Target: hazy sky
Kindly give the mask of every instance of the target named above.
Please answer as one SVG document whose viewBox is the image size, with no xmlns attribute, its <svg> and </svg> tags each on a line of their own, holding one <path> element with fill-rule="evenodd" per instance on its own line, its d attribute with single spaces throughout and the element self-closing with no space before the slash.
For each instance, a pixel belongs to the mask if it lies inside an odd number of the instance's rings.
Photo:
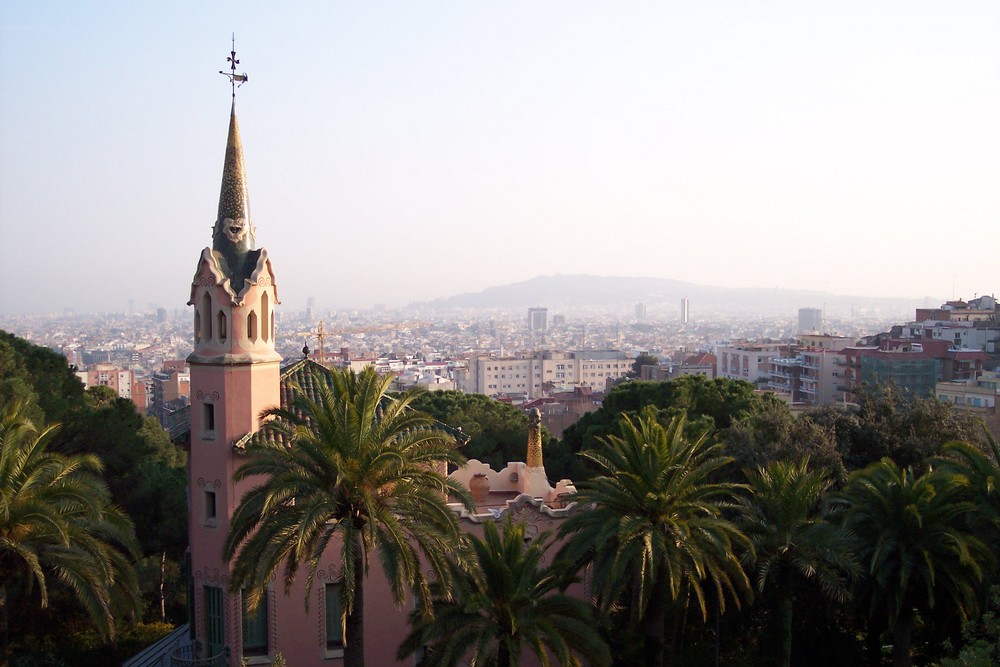
<svg viewBox="0 0 1000 667">
<path fill-rule="evenodd" d="M 525 2 L 28 2 L 0 0 L 0 311 L 124 310 L 129 302 L 183 308 L 201 248 L 211 244 L 231 99 L 223 70 L 232 31 L 248 82 L 237 98 L 258 245 L 269 248 L 285 306 L 299 309 L 310 295 L 323 307 L 399 305 L 554 273 L 656 276 L 722 286 L 794 287 L 857 295 L 966 297 L 1000 288 L 1000 2 L 931 1 Z"/>
</svg>

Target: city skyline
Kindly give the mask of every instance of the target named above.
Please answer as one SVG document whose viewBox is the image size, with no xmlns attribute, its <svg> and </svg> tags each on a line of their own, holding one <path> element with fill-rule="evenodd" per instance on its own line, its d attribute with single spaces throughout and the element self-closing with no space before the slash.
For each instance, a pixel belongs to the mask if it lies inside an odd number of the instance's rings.
<svg viewBox="0 0 1000 667">
<path fill-rule="evenodd" d="M 284 11 L 253 5 L 233 12 L 196 5 L 162 8 L 2 3 L 0 11 L 0 229 L 0 312 L 121 310 L 130 301 L 176 309 L 186 301 L 193 251 L 210 244 L 223 156 L 229 89 L 222 76 L 230 31 L 250 83 L 237 94 L 257 241 L 272 252 L 282 301 L 298 309 L 313 295 L 324 308 L 430 300 L 555 273 L 659 277 L 725 287 L 782 287 L 864 296 L 966 298 L 994 287 L 997 275 L 988 249 L 1000 243 L 1000 57 L 994 35 L 1000 8 L 988 2 L 947 7 L 928 3 L 687 6 L 511 3 L 500 6 L 301 6 Z"/>
</svg>

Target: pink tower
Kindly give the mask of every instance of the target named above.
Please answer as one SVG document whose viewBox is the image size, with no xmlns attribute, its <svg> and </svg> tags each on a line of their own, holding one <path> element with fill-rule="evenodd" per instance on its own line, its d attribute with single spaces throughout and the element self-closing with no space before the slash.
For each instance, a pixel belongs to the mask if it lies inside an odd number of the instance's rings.
<svg viewBox="0 0 1000 667">
<path fill-rule="evenodd" d="M 191 564 L 193 633 L 203 655 L 217 656 L 227 647 L 243 644 L 244 635 L 255 631 L 243 618 L 240 595 L 228 592 L 229 570 L 221 555 L 231 516 L 248 484 L 235 485 L 232 475 L 242 462 L 232 445 L 241 438 L 259 429 L 261 412 L 279 404 L 280 357 L 274 346 L 274 308 L 278 303 L 274 274 L 266 249 L 255 249 L 255 230 L 250 214 L 242 147 L 234 102 L 231 114 L 217 218 L 213 227 L 213 246 L 202 251 L 191 287 L 189 305 L 194 306 L 194 350 L 189 357 L 191 384 L 191 441 L 189 471 L 189 525 Z M 230 656 L 230 664 L 239 664 L 235 652 Z"/>
</svg>

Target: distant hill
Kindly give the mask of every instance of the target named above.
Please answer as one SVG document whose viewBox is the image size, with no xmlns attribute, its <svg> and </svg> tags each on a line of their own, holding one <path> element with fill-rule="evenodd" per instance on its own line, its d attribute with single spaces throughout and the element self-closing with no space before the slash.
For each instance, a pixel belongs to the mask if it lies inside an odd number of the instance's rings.
<svg viewBox="0 0 1000 667">
<path fill-rule="evenodd" d="M 642 301 L 645 305 L 667 304 L 676 309 L 681 298 L 688 297 L 693 310 L 702 314 L 712 312 L 793 314 L 800 307 L 826 307 L 828 314 L 849 314 L 853 311 L 910 311 L 927 303 L 937 305 L 935 299 L 877 298 L 833 294 L 827 292 L 771 288 L 727 288 L 701 285 L 677 280 L 645 277 L 608 277 L 579 274 L 539 276 L 526 281 L 488 288 L 476 293 L 465 293 L 438 300 L 411 304 L 411 308 L 427 310 L 480 309 L 509 309 L 545 306 L 550 308 L 581 309 L 599 307 L 629 306 Z"/>
</svg>

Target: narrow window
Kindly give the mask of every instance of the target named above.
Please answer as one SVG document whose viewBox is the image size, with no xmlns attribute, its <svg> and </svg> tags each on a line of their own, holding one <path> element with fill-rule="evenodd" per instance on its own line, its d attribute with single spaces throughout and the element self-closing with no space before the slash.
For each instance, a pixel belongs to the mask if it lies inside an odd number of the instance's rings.
<svg viewBox="0 0 1000 667">
<path fill-rule="evenodd" d="M 215 429 L 215 407 L 213 403 L 203 403 L 203 431 L 206 433 L 213 433 Z"/>
<path fill-rule="evenodd" d="M 326 645 L 328 650 L 343 648 L 343 630 L 340 598 L 341 592 L 341 584 L 339 583 L 325 585 L 326 621 Z"/>
<path fill-rule="evenodd" d="M 196 343 L 200 342 L 201 338 L 201 315 L 200 311 L 197 307 L 195 310 L 194 325 L 194 335 Z"/>
<path fill-rule="evenodd" d="M 204 523 L 207 525 L 212 526 L 216 525 L 217 519 L 217 500 L 215 491 L 209 490 L 204 491 Z"/>
<path fill-rule="evenodd" d="M 203 338 L 207 340 L 211 340 L 213 336 L 212 329 L 212 312 L 211 299 L 209 294 L 206 291 L 203 295 L 201 309 L 202 315 L 202 319 L 205 329 L 203 332 Z"/>
<path fill-rule="evenodd" d="M 261 303 L 262 337 L 266 343 L 269 339 L 269 330 L 270 314 L 268 294 L 266 292 L 262 294 Z"/>
<path fill-rule="evenodd" d="M 256 342 L 257 338 L 257 314 L 252 310 L 247 317 L 247 337 L 252 342 Z"/>
<path fill-rule="evenodd" d="M 225 341 L 227 338 L 227 318 L 225 312 L 222 310 L 218 310 L 218 325 L 219 337 L 220 341 Z"/>
<path fill-rule="evenodd" d="M 205 601 L 205 639 L 208 646 L 209 656 L 215 656 L 222 653 L 224 644 L 223 589 L 207 585 L 204 589 Z"/>
<path fill-rule="evenodd" d="M 266 591 L 255 610 L 248 613 L 246 597 L 243 597 L 242 616 L 242 640 L 243 656 L 267 655 L 268 651 L 267 622 L 267 596 Z"/>
</svg>

